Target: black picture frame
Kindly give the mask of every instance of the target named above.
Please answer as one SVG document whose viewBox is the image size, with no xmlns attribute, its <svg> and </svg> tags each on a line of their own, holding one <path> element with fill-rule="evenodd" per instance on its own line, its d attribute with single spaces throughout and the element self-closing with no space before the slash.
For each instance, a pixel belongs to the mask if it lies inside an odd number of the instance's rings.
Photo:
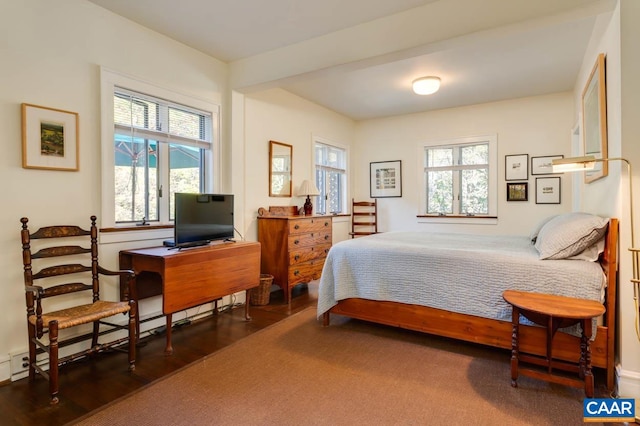
<svg viewBox="0 0 640 426">
<path fill-rule="evenodd" d="M 551 156 L 537 156 L 531 158 L 531 175 L 545 175 L 554 174 L 551 166 L 552 160 L 556 159 L 560 159 L 564 158 L 564 155 L 555 155 Z"/>
<path fill-rule="evenodd" d="M 505 181 L 523 181 L 528 179 L 528 174 L 529 154 L 520 154 L 516 155 L 505 155 Z"/>
<path fill-rule="evenodd" d="M 536 204 L 561 204 L 561 176 L 536 178 Z"/>
<path fill-rule="evenodd" d="M 507 201 L 528 201 L 528 182 L 508 182 L 507 185 Z"/>
<path fill-rule="evenodd" d="M 402 173 L 401 160 L 393 160 L 395 161 L 375 162 L 370 162 L 370 198 L 402 197 Z"/>
</svg>

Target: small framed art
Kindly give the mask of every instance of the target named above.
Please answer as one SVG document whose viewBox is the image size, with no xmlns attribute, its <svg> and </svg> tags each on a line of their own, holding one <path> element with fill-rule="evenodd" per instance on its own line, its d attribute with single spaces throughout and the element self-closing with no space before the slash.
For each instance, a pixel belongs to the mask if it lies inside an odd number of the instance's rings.
<svg viewBox="0 0 640 426">
<path fill-rule="evenodd" d="M 561 204 L 561 177 L 547 177 L 545 178 L 536 178 L 536 204 Z"/>
<path fill-rule="evenodd" d="M 79 171 L 79 141 L 78 136 L 79 126 L 77 113 L 23 103 L 22 108 L 22 168 L 59 170 L 64 171 Z"/>
<path fill-rule="evenodd" d="M 540 175 L 553 174 L 552 161 L 556 159 L 560 159 L 564 158 L 564 155 L 557 155 L 553 156 L 548 156 L 532 157 L 531 162 L 531 175 Z"/>
<path fill-rule="evenodd" d="M 401 160 L 395 160 L 397 161 L 377 162 L 370 162 L 370 198 L 395 197 L 402 197 L 402 183 Z"/>
<path fill-rule="evenodd" d="M 505 156 L 505 180 L 509 181 L 516 180 L 524 180 L 528 179 L 528 154 L 522 154 L 520 155 L 509 155 Z"/>
<path fill-rule="evenodd" d="M 507 201 L 528 201 L 528 182 L 519 182 L 517 183 L 507 183 Z"/>
</svg>

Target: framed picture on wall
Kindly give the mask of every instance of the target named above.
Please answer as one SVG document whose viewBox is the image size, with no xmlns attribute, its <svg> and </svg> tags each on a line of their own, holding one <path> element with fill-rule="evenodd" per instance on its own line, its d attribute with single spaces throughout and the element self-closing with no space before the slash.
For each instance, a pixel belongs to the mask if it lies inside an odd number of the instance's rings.
<svg viewBox="0 0 640 426">
<path fill-rule="evenodd" d="M 516 180 L 528 180 L 528 154 L 521 154 L 519 155 L 509 155 L 505 156 L 505 180 L 509 181 Z"/>
<path fill-rule="evenodd" d="M 532 157 L 531 162 L 531 175 L 540 175 L 553 174 L 552 164 L 552 160 L 564 158 L 564 155 L 556 155 L 554 156 L 546 156 Z"/>
<path fill-rule="evenodd" d="M 507 183 L 507 201 L 528 201 L 528 182 L 519 182 L 517 183 Z"/>
<path fill-rule="evenodd" d="M 78 113 L 23 103 L 22 108 L 22 168 L 70 171 L 79 171 L 79 145 L 78 134 L 79 130 Z"/>
<path fill-rule="evenodd" d="M 548 177 L 546 178 L 536 178 L 536 204 L 561 204 L 561 177 Z"/>
<path fill-rule="evenodd" d="M 402 197 L 402 183 L 401 160 L 395 160 L 397 161 L 377 162 L 370 162 L 370 198 L 395 197 Z"/>
</svg>

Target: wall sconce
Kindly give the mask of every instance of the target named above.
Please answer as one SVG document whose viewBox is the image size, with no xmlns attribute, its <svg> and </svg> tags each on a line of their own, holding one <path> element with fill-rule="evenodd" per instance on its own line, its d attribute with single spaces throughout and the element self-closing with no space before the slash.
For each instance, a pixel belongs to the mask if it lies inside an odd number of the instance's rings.
<svg viewBox="0 0 640 426">
<path fill-rule="evenodd" d="M 619 161 L 625 163 L 629 182 L 628 186 L 629 192 L 628 197 L 630 218 L 629 218 L 631 246 L 628 250 L 632 253 L 632 277 L 630 281 L 633 285 L 635 310 L 636 311 L 635 328 L 638 339 L 640 341 L 640 308 L 638 299 L 640 292 L 640 248 L 635 247 L 634 205 L 632 181 L 633 181 L 631 164 L 627 159 L 618 157 L 612 158 L 596 158 L 593 156 L 577 157 L 557 159 L 552 161 L 552 169 L 553 173 L 584 171 L 594 170 L 595 163 L 604 162 Z"/>
</svg>

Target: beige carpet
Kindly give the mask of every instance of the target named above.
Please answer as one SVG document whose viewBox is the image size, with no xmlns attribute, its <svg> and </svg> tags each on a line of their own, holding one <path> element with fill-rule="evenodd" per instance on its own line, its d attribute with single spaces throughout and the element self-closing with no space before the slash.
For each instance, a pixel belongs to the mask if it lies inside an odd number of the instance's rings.
<svg viewBox="0 0 640 426">
<path fill-rule="evenodd" d="M 522 377 L 517 388 L 510 387 L 509 352 L 502 351 L 366 323 L 333 316 L 331 327 L 323 328 L 315 318 L 315 309 L 310 308 L 240 341 L 80 420 L 81 425 L 343 425 L 367 424 L 380 425 L 582 425 L 582 391 Z"/>
</svg>

